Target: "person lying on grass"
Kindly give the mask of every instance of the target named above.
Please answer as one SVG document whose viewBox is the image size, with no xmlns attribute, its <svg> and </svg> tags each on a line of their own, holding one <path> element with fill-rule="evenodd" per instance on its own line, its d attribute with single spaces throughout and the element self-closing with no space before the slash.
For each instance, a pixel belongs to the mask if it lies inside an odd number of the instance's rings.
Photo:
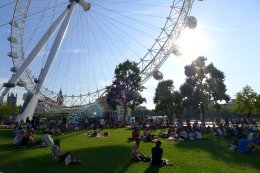
<svg viewBox="0 0 260 173">
<path fill-rule="evenodd" d="M 158 138 L 158 136 L 151 133 L 151 131 L 150 133 L 146 127 L 145 129 L 142 136 L 141 135 L 141 140 L 145 142 L 151 142 L 153 140 Z"/>
<path fill-rule="evenodd" d="M 98 136 L 101 132 L 101 130 L 96 127 L 98 126 L 95 126 L 93 132 L 91 132 L 85 135 L 90 137 L 94 137 Z"/>
<path fill-rule="evenodd" d="M 151 163 L 152 165 L 161 166 L 168 165 L 172 165 L 168 160 L 163 158 L 163 149 L 161 147 L 161 143 L 162 142 L 158 141 L 156 142 L 156 146 L 152 148 L 152 156 Z"/>
<path fill-rule="evenodd" d="M 88 133 L 84 134 L 85 136 L 92 137 L 108 137 L 109 136 L 108 132 L 106 132 L 102 133 L 101 130 L 96 127 L 95 126 L 93 132 Z"/>
<path fill-rule="evenodd" d="M 133 145 L 132 150 L 132 160 L 139 161 L 150 161 L 150 159 L 151 158 L 147 157 L 139 151 L 139 145 L 141 140 L 139 139 L 141 138 L 137 138 L 136 143 Z"/>
<path fill-rule="evenodd" d="M 52 147 L 52 156 L 54 161 L 63 162 L 66 164 L 64 165 L 74 165 L 81 164 L 82 162 L 81 160 L 74 158 L 73 158 L 71 153 L 69 152 L 61 152 L 60 149 L 60 141 L 59 139 L 55 139 L 54 141 L 54 145 Z"/>
</svg>

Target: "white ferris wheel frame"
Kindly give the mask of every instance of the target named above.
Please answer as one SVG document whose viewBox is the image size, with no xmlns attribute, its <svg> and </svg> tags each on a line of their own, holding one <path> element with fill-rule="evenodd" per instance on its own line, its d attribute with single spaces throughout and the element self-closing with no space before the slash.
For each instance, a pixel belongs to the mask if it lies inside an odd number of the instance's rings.
<svg viewBox="0 0 260 173">
<path fill-rule="evenodd" d="M 31 2 L 31 0 L 17 0 L 12 20 L 10 23 L 11 27 L 11 34 L 10 39 L 15 38 L 15 40 L 10 42 L 10 46 L 11 50 L 9 54 L 13 62 L 13 66 L 10 70 L 14 72 L 12 78 L 8 81 L 24 88 L 31 93 L 38 93 L 40 97 L 42 97 L 46 103 L 57 107 L 57 110 L 62 109 L 61 106 L 52 101 L 58 98 L 58 94 L 51 91 L 47 88 L 39 86 L 37 90 L 37 85 L 34 80 L 34 76 L 28 67 L 30 59 L 30 56 L 34 58 L 39 53 L 40 49 L 33 51 L 25 59 L 24 55 L 23 38 L 27 13 Z M 186 26 L 187 19 L 189 16 L 194 0 L 173 0 L 170 12 L 166 20 L 165 25 L 161 28 L 161 32 L 150 49 L 147 50 L 147 52 L 138 64 L 141 70 L 142 85 L 153 76 L 154 71 L 159 69 L 162 65 L 172 53 L 172 43 L 180 37 L 181 33 Z M 92 103 L 105 92 L 105 88 L 90 93 L 77 95 L 77 96 L 72 95 L 70 96 L 64 95 L 64 105 L 68 105 L 75 108 Z M 55 23 L 49 28 L 49 32 L 57 28 L 59 19 L 56 19 L 56 24 Z M 41 48 L 49 39 L 39 41 L 40 46 L 35 47 Z M 7 94 L 10 88 L 7 87 L 2 94 L 1 99 Z M 67 13 L 65 9 L 59 18 L 63 18 Z M 174 16 L 177 12 L 179 17 Z M 48 38 L 43 36 L 44 39 Z"/>
</svg>

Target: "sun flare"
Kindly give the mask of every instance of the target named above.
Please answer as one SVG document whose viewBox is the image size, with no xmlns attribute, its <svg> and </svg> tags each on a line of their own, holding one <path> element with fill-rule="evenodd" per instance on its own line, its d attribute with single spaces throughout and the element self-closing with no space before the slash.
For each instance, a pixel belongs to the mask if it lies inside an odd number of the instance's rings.
<svg viewBox="0 0 260 173">
<path fill-rule="evenodd" d="M 207 38 L 206 40 L 205 36 L 200 28 L 197 28 L 193 30 L 187 28 L 187 29 L 184 30 L 181 37 L 176 43 L 179 47 L 181 52 L 182 52 L 182 58 L 188 59 L 189 60 L 193 60 L 197 58 L 199 56 L 204 55 L 206 49 L 208 45 Z"/>
</svg>

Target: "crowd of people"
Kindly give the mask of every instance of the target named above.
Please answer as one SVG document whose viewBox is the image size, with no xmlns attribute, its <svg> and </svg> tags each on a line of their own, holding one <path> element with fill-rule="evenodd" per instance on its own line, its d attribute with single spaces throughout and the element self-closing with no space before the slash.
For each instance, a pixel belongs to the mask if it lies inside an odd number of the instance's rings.
<svg viewBox="0 0 260 173">
<path fill-rule="evenodd" d="M 188 120 L 184 122 L 178 120 L 175 122 L 170 119 L 164 119 L 156 118 L 152 120 L 148 119 L 143 119 L 138 123 L 134 122 L 131 127 L 133 130 L 130 138 L 128 138 L 129 142 L 134 141 L 135 142 L 132 148 L 132 159 L 136 161 L 142 161 L 149 162 L 153 165 L 170 165 L 169 161 L 163 157 L 163 150 L 161 147 L 162 142 L 161 141 L 166 139 L 177 142 L 199 140 L 203 139 L 202 132 L 209 132 L 214 134 L 217 136 L 223 136 L 232 141 L 230 148 L 231 150 L 243 152 L 244 153 L 256 151 L 256 145 L 260 145 L 260 134 L 257 128 L 257 124 L 253 123 L 250 124 L 243 121 L 216 121 L 212 123 L 212 126 L 204 127 L 196 121 L 192 122 Z M 62 135 L 67 130 L 72 130 L 93 129 L 93 131 L 85 134 L 86 136 L 93 137 L 105 137 L 109 136 L 107 132 L 103 132 L 103 128 L 115 128 L 119 127 L 120 122 L 114 122 L 114 125 L 111 125 L 111 122 L 106 121 L 102 118 L 88 119 L 81 119 L 75 123 L 75 121 L 71 121 L 65 116 L 50 120 L 46 118 L 45 122 L 42 118 L 36 116 L 31 119 L 27 118 L 26 121 L 16 122 L 12 124 L 14 136 L 13 144 L 18 146 L 27 147 L 35 146 L 35 145 L 43 147 L 51 147 L 51 151 L 54 161 L 62 162 L 66 165 L 73 165 L 83 163 L 78 159 L 74 158 L 70 152 L 61 152 L 60 147 L 60 142 L 57 138 L 53 140 L 52 135 Z M 150 142 L 155 143 L 155 147 L 151 148 L 151 156 L 146 156 L 139 150 L 140 142 Z M 42 136 L 37 138 L 36 137 L 36 131 L 41 131 Z"/>
<path fill-rule="evenodd" d="M 243 152 L 241 153 L 254 152 L 256 149 L 256 145 L 259 145 L 260 143 L 260 134 L 258 130 L 257 129 L 257 125 L 255 124 L 248 124 L 244 123 L 240 124 L 236 123 L 227 123 L 227 122 L 223 124 L 222 123 L 215 127 L 215 124 L 212 129 L 216 136 L 224 136 L 232 141 L 230 148 L 231 150 L 238 151 Z"/>
</svg>

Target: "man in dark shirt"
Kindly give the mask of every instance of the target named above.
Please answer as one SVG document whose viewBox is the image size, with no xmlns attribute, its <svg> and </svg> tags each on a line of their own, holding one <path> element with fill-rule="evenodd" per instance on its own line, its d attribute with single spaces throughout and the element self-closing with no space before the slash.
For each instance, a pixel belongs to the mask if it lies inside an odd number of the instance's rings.
<svg viewBox="0 0 260 173">
<path fill-rule="evenodd" d="M 158 141 L 156 142 L 156 146 L 152 148 L 152 164 L 155 165 L 163 165 L 163 161 L 162 157 L 163 153 L 163 149 L 161 147 L 160 149 L 161 143 L 162 142 Z"/>
</svg>

